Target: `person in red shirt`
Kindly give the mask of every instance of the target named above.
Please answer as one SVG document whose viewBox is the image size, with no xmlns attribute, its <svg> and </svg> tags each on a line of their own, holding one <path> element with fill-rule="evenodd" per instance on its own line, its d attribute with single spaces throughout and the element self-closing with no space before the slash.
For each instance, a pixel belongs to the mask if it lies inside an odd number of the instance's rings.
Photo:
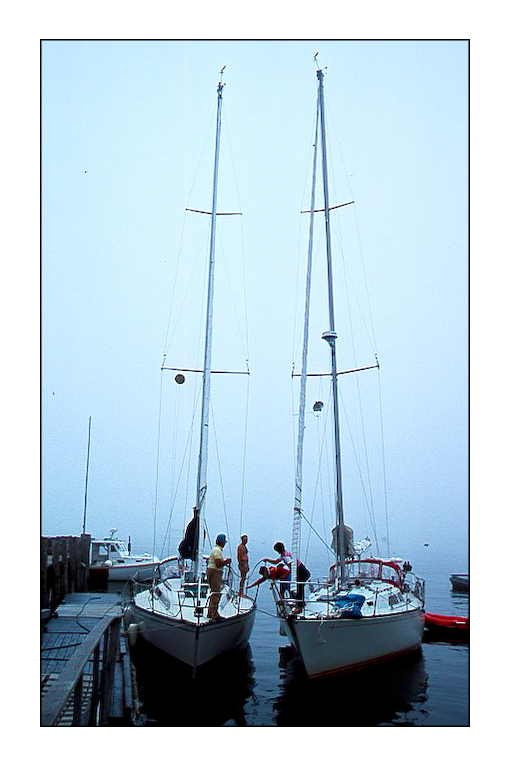
<svg viewBox="0 0 513 782">
<path fill-rule="evenodd" d="M 304 595 L 306 583 L 310 577 L 310 572 L 303 563 L 298 558 L 297 563 L 297 593 L 295 596 L 297 603 L 295 611 L 299 612 L 303 609 L 305 602 Z M 277 541 L 273 547 L 279 556 L 276 559 L 264 558 L 263 562 L 268 562 L 274 564 L 283 563 L 288 570 L 290 574 L 284 579 L 290 581 L 292 570 L 292 555 L 286 550 L 283 542 Z M 290 585 L 283 582 L 280 586 L 280 593 L 282 598 L 284 598 L 286 589 L 290 591 Z"/>
<path fill-rule="evenodd" d="M 283 542 L 276 542 L 273 547 L 278 554 L 277 559 L 265 558 L 262 560 L 274 565 L 278 565 L 280 564 L 287 569 L 289 575 L 285 575 L 280 581 L 290 582 L 292 570 L 292 557 L 289 551 L 286 550 Z M 285 598 L 285 593 L 286 591 L 290 592 L 290 584 L 286 583 L 280 583 L 280 594 L 282 598 Z"/>
<path fill-rule="evenodd" d="M 248 585 L 248 589 L 261 584 L 267 580 L 280 581 L 287 580 L 290 576 L 290 570 L 282 564 L 280 564 L 276 567 L 267 568 L 266 566 L 262 566 L 259 571 L 261 577 L 252 584 Z"/>
</svg>

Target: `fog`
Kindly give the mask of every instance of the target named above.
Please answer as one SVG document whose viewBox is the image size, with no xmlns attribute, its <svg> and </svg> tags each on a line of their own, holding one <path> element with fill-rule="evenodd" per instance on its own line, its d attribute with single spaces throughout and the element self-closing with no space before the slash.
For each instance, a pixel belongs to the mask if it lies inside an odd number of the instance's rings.
<svg viewBox="0 0 513 782">
<path fill-rule="evenodd" d="M 373 532 L 353 455 L 361 403 L 371 420 L 366 451 L 374 483 L 383 486 L 380 406 L 382 410 L 387 497 L 373 496 L 378 544 L 386 554 L 387 522 L 391 554 L 413 560 L 417 572 L 440 565 L 452 572 L 466 572 L 468 551 L 468 311 L 468 49 L 465 41 L 44 41 L 42 52 L 42 535 L 78 535 L 82 532 L 88 424 L 92 420 L 86 531 L 101 536 L 114 526 L 136 551 L 151 550 L 155 532 L 156 554 L 174 553 L 192 509 L 197 447 L 193 434 L 191 455 L 184 451 L 198 397 L 199 375 L 190 372 L 181 386 L 160 365 L 190 369 L 201 366 L 208 217 L 184 209 L 210 209 L 217 81 L 225 65 L 218 210 L 243 212 L 242 216 L 219 217 L 213 369 L 251 374 L 214 376 L 207 518 L 211 536 L 227 531 L 233 555 L 241 531 L 248 534 L 252 563 L 271 553 L 275 539 L 291 543 L 298 378 L 291 379 L 292 365 L 299 367 L 308 215 L 311 159 L 317 84 L 314 53 L 325 73 L 332 204 L 356 202 L 333 213 L 334 235 L 343 245 L 335 256 L 337 324 L 340 370 L 373 364 L 377 352 L 380 368 L 342 379 L 343 420 L 356 419 L 356 429 L 343 432 L 344 514 L 357 539 Z M 317 457 L 305 455 L 305 513 L 320 535 L 330 543 L 332 479 L 318 478 Z M 321 233 L 314 260 L 310 371 L 327 372 L 328 350 L 319 337 L 327 327 Z M 308 392 L 309 412 L 317 398 L 325 401 L 322 415 L 307 414 L 307 454 L 321 447 L 329 404 L 329 386 L 313 381 Z M 327 549 L 309 527 L 302 535 L 302 552 L 310 567 L 323 567 Z"/>
</svg>

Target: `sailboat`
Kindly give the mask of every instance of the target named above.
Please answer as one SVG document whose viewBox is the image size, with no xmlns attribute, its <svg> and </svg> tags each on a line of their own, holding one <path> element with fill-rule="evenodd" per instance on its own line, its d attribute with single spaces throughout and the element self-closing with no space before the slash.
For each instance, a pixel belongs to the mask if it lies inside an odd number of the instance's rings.
<svg viewBox="0 0 513 782">
<path fill-rule="evenodd" d="M 334 295 L 330 216 L 331 210 L 350 203 L 331 207 L 329 199 L 323 69 L 318 68 L 317 111 L 313 164 L 303 340 L 293 524 L 292 531 L 292 570 L 289 594 L 271 584 L 280 620 L 280 632 L 286 635 L 297 653 L 308 676 L 312 678 L 335 674 L 381 662 L 416 649 L 421 645 L 424 627 L 424 581 L 413 575 L 410 563 L 396 558 L 371 557 L 365 554 L 371 541 L 354 544 L 352 528 L 345 526 L 342 497 L 341 439 L 339 413 L 339 379 L 345 372 L 338 372 L 337 361 Z M 304 597 L 305 584 L 299 578 L 299 540 L 303 514 L 302 505 L 303 457 L 308 364 L 311 283 L 314 215 L 317 211 L 324 213 L 329 329 L 321 335 L 330 349 L 331 363 L 330 371 L 325 373 L 330 379 L 333 429 L 333 460 L 335 491 L 333 540 L 332 545 L 336 558 L 325 579 L 309 583 L 310 593 Z M 316 174 L 319 140 L 321 150 L 324 207 L 315 209 Z M 376 358 L 376 365 L 345 371 L 352 372 L 380 368 Z M 324 404 L 316 402 L 318 413 Z"/>
<path fill-rule="evenodd" d="M 205 504 L 207 488 L 208 436 L 209 432 L 212 373 L 216 371 L 211 367 L 216 236 L 216 221 L 218 214 L 226 214 L 217 211 L 218 176 L 222 117 L 223 67 L 217 89 L 217 113 L 209 247 L 207 300 L 205 322 L 205 338 L 202 380 L 201 415 L 195 504 L 192 518 L 186 529 L 185 535 L 178 548 L 179 555 L 161 561 L 158 576 L 150 588 L 133 595 L 126 611 L 126 620 L 130 637 L 141 635 L 147 642 L 190 667 L 194 675 L 197 668 L 228 652 L 243 650 L 247 647 L 255 619 L 256 605 L 252 598 L 238 594 L 227 580 L 223 580 L 218 601 L 218 616 L 209 620 L 209 609 L 213 596 L 206 577 L 207 556 L 203 553 L 206 537 Z M 174 378 L 178 384 L 184 383 L 184 369 Z"/>
</svg>

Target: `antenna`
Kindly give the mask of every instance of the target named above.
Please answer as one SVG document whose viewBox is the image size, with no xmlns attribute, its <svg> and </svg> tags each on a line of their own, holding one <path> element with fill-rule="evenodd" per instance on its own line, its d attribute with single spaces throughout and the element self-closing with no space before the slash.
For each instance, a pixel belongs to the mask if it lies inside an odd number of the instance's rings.
<svg viewBox="0 0 513 782">
<path fill-rule="evenodd" d="M 82 534 L 86 535 L 86 525 L 87 503 L 88 482 L 89 470 L 90 449 L 91 435 L 91 415 L 89 418 L 88 442 L 87 453 L 86 474 L 85 483 L 84 509 Z"/>
</svg>

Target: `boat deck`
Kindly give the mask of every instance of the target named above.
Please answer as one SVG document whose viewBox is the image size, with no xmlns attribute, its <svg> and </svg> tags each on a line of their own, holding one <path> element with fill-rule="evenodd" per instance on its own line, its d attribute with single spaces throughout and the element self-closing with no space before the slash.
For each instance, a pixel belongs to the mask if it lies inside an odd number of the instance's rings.
<svg viewBox="0 0 513 782">
<path fill-rule="evenodd" d="M 362 595 L 363 601 L 360 609 L 362 617 L 388 616 L 392 614 L 418 610 L 422 602 L 412 593 L 403 593 L 395 586 L 382 581 L 374 581 L 364 586 L 354 587 L 349 590 L 352 595 Z M 321 616 L 331 616 L 335 619 L 340 613 L 336 604 L 336 595 L 327 588 L 322 588 L 307 596 L 302 615 L 306 618 L 315 618 Z M 293 611 L 295 601 L 290 601 L 290 605 L 285 607 Z"/>
<path fill-rule="evenodd" d="M 171 617 L 184 620 L 195 625 L 203 625 L 212 621 L 207 618 L 207 608 L 210 597 L 210 591 L 206 585 L 202 586 L 200 605 L 202 610 L 199 616 L 196 610 L 197 596 L 194 586 L 190 591 L 184 588 L 180 578 L 172 578 L 160 583 L 154 591 L 147 589 L 135 596 L 135 604 L 146 610 L 161 614 L 167 618 Z M 232 600 L 229 592 L 225 586 L 219 604 L 219 614 L 224 618 L 231 618 L 250 611 L 253 606 L 253 599 L 243 596 L 237 596 Z"/>
</svg>

